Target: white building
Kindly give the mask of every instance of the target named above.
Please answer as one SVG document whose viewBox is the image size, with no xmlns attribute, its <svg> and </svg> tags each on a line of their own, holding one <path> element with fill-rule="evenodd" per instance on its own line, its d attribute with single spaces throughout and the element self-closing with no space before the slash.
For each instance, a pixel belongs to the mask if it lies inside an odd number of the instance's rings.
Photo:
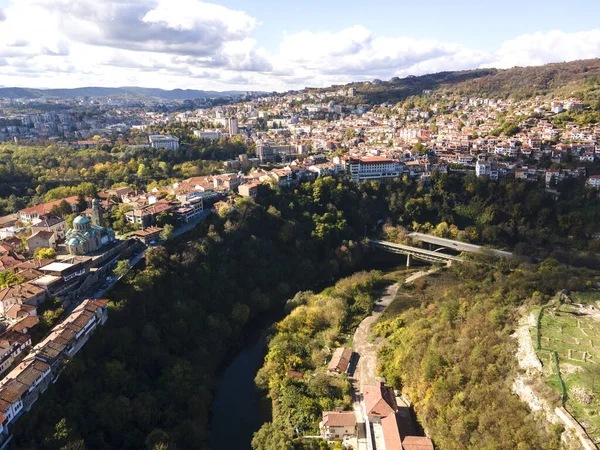
<svg viewBox="0 0 600 450">
<path fill-rule="evenodd" d="M 589 177 L 587 181 L 588 186 L 598 189 L 600 189 L 600 175 L 593 175 Z"/>
<path fill-rule="evenodd" d="M 499 176 L 499 170 L 495 167 L 493 163 L 484 161 L 477 160 L 475 168 L 475 172 L 477 177 L 486 176 L 493 180 L 498 180 Z"/>
<path fill-rule="evenodd" d="M 218 140 L 222 138 L 222 133 L 218 130 L 208 130 L 206 131 L 194 130 L 194 136 L 200 139 L 208 139 L 214 141 Z"/>
<path fill-rule="evenodd" d="M 362 157 L 351 156 L 339 158 L 346 172 L 350 177 L 352 181 L 357 182 L 368 180 L 375 180 L 390 179 L 398 177 L 402 174 L 403 170 L 402 166 L 398 160 L 381 157 Z"/>
<path fill-rule="evenodd" d="M 152 148 L 165 148 L 173 150 L 177 150 L 179 146 L 179 140 L 177 137 L 169 135 L 149 135 L 149 142 Z"/>
<path fill-rule="evenodd" d="M 228 121 L 228 128 L 229 134 L 230 136 L 234 136 L 238 134 L 238 122 L 237 118 L 229 118 Z"/>
</svg>

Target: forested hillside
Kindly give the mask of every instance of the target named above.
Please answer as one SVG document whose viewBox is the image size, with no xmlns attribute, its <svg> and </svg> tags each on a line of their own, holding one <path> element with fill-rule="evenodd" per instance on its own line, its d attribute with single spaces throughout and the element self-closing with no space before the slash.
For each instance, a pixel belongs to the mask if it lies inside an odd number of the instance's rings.
<svg viewBox="0 0 600 450">
<path fill-rule="evenodd" d="M 592 59 L 530 67 L 517 67 L 505 70 L 487 69 L 447 72 L 402 78 L 394 78 L 388 81 L 378 81 L 374 83 L 352 83 L 344 87 L 356 87 L 357 95 L 354 97 L 338 99 L 348 104 L 366 104 L 376 105 L 387 102 L 394 104 L 414 95 L 419 95 L 425 90 L 434 90 L 468 96 L 477 96 L 489 98 L 510 98 L 521 99 L 541 95 L 570 95 L 586 89 L 591 85 L 597 86 L 600 75 L 600 59 Z M 339 86 L 320 90 L 324 92 L 331 92 L 334 97 Z"/>
<path fill-rule="evenodd" d="M 560 289 L 584 289 L 592 285 L 597 272 L 561 268 L 549 259 L 538 266 L 522 265 L 516 268 L 507 264 L 481 259 L 454 267 L 418 281 L 414 286 L 406 286 L 375 328 L 376 335 L 387 338 L 388 342 L 379 352 L 379 372 L 390 384 L 406 393 L 413 402 L 417 416 L 440 450 L 507 448 L 530 449 L 560 449 L 560 426 L 545 428 L 511 390 L 512 380 L 518 369 L 514 356 L 516 341 L 511 335 L 521 314 L 519 306 L 543 304 Z M 547 389 L 548 395 L 558 400 L 558 396 Z"/>
</svg>

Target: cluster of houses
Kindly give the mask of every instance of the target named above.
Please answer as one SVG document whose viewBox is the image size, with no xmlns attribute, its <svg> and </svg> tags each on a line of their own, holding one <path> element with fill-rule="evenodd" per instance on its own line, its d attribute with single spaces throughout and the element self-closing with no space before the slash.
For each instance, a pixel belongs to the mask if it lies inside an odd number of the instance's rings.
<svg viewBox="0 0 600 450">
<path fill-rule="evenodd" d="M 108 300 L 85 300 L 80 304 L 61 323 L 54 327 L 45 339 L 33 347 L 25 355 L 25 350 L 31 346 L 31 340 L 26 336 L 18 336 L 18 333 L 0 335 L 0 349 L 9 344 L 19 353 L 15 357 L 4 355 L 1 360 L 10 360 L 15 361 L 18 357 L 20 362 L 0 380 L 0 439 L 5 440 L 9 434 L 10 425 L 16 421 L 24 412 L 29 411 L 33 404 L 52 382 L 57 379 L 66 362 L 76 354 L 87 341 L 90 335 L 99 325 L 103 325 L 107 319 L 107 312 Z"/>
<path fill-rule="evenodd" d="M 356 411 L 344 411 L 340 409 L 333 411 L 324 411 L 319 426 L 322 437 L 329 441 L 344 441 L 356 437 L 363 432 L 359 430 L 359 424 L 365 423 L 365 437 L 368 441 L 375 442 L 375 448 L 382 448 L 386 450 L 433 450 L 433 443 L 428 437 L 416 435 L 413 419 L 409 408 L 404 406 L 398 406 L 404 402 L 398 401 L 394 389 L 386 385 L 381 380 L 374 385 L 365 387 L 363 395 L 364 409 L 364 416 Z M 351 366 L 354 354 L 351 348 L 339 347 L 334 352 L 327 368 L 328 372 L 333 375 L 347 373 Z"/>
</svg>

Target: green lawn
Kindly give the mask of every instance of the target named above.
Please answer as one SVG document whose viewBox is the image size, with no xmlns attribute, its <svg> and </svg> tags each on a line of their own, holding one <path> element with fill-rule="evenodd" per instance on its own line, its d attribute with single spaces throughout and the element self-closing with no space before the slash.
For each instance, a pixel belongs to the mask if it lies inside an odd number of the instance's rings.
<svg viewBox="0 0 600 450">
<path fill-rule="evenodd" d="M 553 308 L 546 309 L 543 315 L 541 333 L 543 347 L 556 350 L 559 356 L 561 374 L 567 389 L 567 400 L 566 407 L 583 426 L 595 442 L 600 442 L 600 302 L 600 292 L 578 292 L 572 294 L 573 304 L 563 304 Z M 558 392 L 561 392 L 554 368 L 552 355 L 545 350 L 537 352 L 544 366 L 544 376 L 548 385 Z M 579 307 L 579 303 L 585 304 L 584 308 Z M 533 330 L 533 337 L 535 343 L 535 330 Z"/>
</svg>

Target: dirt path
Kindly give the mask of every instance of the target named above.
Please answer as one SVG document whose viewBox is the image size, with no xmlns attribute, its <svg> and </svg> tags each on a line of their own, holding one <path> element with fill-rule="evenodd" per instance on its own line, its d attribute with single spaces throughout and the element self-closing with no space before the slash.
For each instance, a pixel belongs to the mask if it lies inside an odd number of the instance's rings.
<svg viewBox="0 0 600 450">
<path fill-rule="evenodd" d="M 376 380 L 377 364 L 377 351 L 383 343 L 383 339 L 378 339 L 371 343 L 369 337 L 372 324 L 376 322 L 385 309 L 392 303 L 396 296 L 399 286 L 399 282 L 385 288 L 379 299 L 377 301 L 374 310 L 371 315 L 363 320 L 358 327 L 353 338 L 353 347 L 354 351 L 357 355 L 358 361 L 351 380 L 354 392 L 353 396 L 354 400 L 354 408 L 359 428 L 358 450 L 374 448 L 367 445 L 367 440 L 370 434 L 367 434 L 365 429 L 366 417 L 366 413 L 364 409 L 363 396 L 364 388 L 370 385 L 374 385 Z M 421 277 L 437 271 L 437 267 L 427 271 L 422 271 L 412 274 L 405 279 L 405 282 L 409 283 Z"/>
</svg>

